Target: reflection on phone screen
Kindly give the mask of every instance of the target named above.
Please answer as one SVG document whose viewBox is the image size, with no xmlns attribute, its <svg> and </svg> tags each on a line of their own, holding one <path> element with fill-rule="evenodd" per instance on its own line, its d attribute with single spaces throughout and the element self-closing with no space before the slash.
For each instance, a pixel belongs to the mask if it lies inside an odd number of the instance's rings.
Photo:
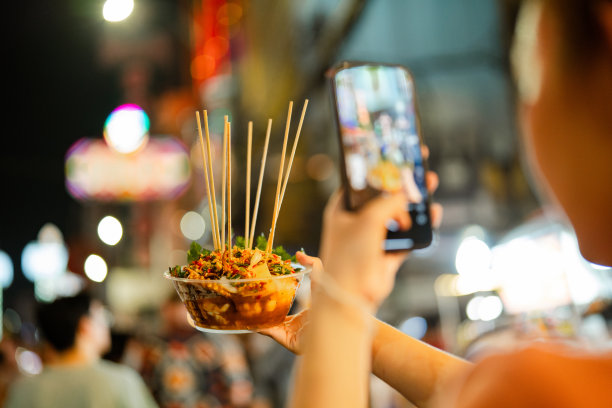
<svg viewBox="0 0 612 408">
<path fill-rule="evenodd" d="M 366 65 L 341 69 L 334 77 L 335 97 L 337 105 L 337 116 L 342 142 L 345 170 L 348 186 L 348 205 L 355 210 L 373 197 L 384 192 L 392 193 L 403 191 L 409 202 L 409 210 L 413 218 L 413 224 L 430 230 L 430 225 L 424 169 L 415 107 L 413 82 L 407 71 L 398 67 L 375 65 Z M 392 249 L 412 248 L 415 244 L 413 238 L 400 234 L 393 225 L 388 225 L 390 239 L 400 239 L 404 240 L 389 242 L 387 246 L 398 246 Z"/>
</svg>

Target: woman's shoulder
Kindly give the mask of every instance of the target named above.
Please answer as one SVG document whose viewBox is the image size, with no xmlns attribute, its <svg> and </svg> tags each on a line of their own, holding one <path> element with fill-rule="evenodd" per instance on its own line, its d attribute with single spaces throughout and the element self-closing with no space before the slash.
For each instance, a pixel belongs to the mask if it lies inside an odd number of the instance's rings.
<svg viewBox="0 0 612 408">
<path fill-rule="evenodd" d="M 564 344 L 543 342 L 530 345 L 510 352 L 494 354 L 485 357 L 468 373 L 459 389 L 457 402 L 459 407 L 510 406 L 612 406 L 612 396 L 608 395 L 612 379 L 612 351 L 602 352 L 593 352 Z"/>
</svg>

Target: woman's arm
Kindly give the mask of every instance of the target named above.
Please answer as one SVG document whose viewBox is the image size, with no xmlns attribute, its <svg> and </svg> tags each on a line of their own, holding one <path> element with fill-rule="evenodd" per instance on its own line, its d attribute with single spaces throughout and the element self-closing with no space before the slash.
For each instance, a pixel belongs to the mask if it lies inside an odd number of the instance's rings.
<svg viewBox="0 0 612 408">
<path fill-rule="evenodd" d="M 433 347 L 425 343 L 404 334 L 398 330 L 376 319 L 375 324 L 375 334 L 372 346 L 372 372 L 377 376 L 399 392 L 410 401 L 419 407 L 428 407 L 439 397 L 438 393 L 442 390 L 446 390 L 450 380 L 460 375 L 471 367 L 471 363 Z"/>
<path fill-rule="evenodd" d="M 371 360 L 373 320 L 371 316 L 393 287 L 394 275 L 406 254 L 388 254 L 383 250 L 382 245 L 386 232 L 385 223 L 390 219 L 394 219 L 405 229 L 410 226 L 410 219 L 406 210 L 406 199 L 401 193 L 390 197 L 380 197 L 367 204 L 362 210 L 356 213 L 349 213 L 342 208 L 341 196 L 337 195 L 330 201 L 325 211 L 322 249 L 325 272 L 319 260 L 300 254 L 298 260 L 302 263 L 313 265 L 312 278 L 313 282 L 312 305 L 305 330 L 303 345 L 303 357 L 299 363 L 291 407 L 347 407 L 356 408 L 368 406 L 368 388 Z"/>
<path fill-rule="evenodd" d="M 292 395 L 290 406 L 294 408 L 309 407 L 367 407 L 370 366 L 371 338 L 371 318 L 321 293 L 313 296 L 313 305 L 309 312 L 309 321 L 303 342 L 304 344 L 303 357 L 298 359 L 297 374 L 295 380 L 295 389 Z"/>
</svg>

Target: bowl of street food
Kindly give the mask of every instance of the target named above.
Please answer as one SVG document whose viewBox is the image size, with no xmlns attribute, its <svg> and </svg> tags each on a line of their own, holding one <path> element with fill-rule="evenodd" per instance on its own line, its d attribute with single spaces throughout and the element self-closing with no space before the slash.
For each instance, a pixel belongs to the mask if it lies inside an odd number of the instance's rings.
<svg viewBox="0 0 612 408">
<path fill-rule="evenodd" d="M 164 277 L 171 280 L 189 315 L 191 323 L 196 329 L 207 332 L 240 333 L 256 331 L 278 325 L 283 322 L 290 310 L 300 285 L 310 270 L 292 262 L 281 255 L 264 251 L 260 249 L 246 249 L 235 246 L 231 250 L 219 251 L 211 251 L 203 250 L 185 266 L 177 266 L 165 272 Z"/>
</svg>

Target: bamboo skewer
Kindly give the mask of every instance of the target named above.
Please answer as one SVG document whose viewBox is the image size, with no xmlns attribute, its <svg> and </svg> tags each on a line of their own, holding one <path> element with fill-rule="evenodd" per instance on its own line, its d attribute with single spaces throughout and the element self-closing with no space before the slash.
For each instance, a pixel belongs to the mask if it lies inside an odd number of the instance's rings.
<svg viewBox="0 0 612 408">
<path fill-rule="evenodd" d="M 225 220 L 226 212 L 225 214 L 226 194 L 226 156 L 227 134 L 227 128 L 228 116 L 225 116 L 224 119 L 223 147 L 222 160 L 222 221 L 220 231 L 221 229 L 221 250 L 225 252 Z"/>
<path fill-rule="evenodd" d="M 285 132 L 282 150 L 278 179 L 274 208 L 272 224 L 268 240 L 266 252 L 269 253 L 271 252 L 274 235 L 276 224 L 279 205 L 280 195 L 284 165 L 288 135 L 290 127 L 291 118 L 293 103 L 293 101 L 290 101 L 289 106 Z"/>
<path fill-rule="evenodd" d="M 259 178 L 252 220 L 248 243 L 248 249 L 252 248 L 254 241 L 254 235 L 259 205 L 264 173 L 267 156 L 269 140 L 270 138 L 272 123 L 272 119 L 268 119 L 268 123 L 262 156 L 260 168 Z"/>
<path fill-rule="evenodd" d="M 304 103 L 296 135 L 293 145 L 292 150 L 287 168 L 285 172 L 285 177 L 281 193 L 279 204 L 277 210 L 279 213 L 283 201 L 291 170 L 299 139 L 307 107 L 308 103 L 308 99 L 306 99 Z M 278 219 L 278 212 L 275 218 Z"/>
<path fill-rule="evenodd" d="M 206 184 L 207 197 L 211 221 L 212 237 L 215 250 L 224 252 L 232 247 L 232 221 L 231 214 L 232 195 L 231 186 L 232 180 L 231 135 L 231 125 L 226 114 L 224 118 L 223 147 L 222 156 L 222 194 L 221 225 L 219 225 L 219 217 L 216 203 L 214 175 L 212 164 L 212 154 L 207 111 L 203 110 L 206 141 L 205 146 L 200 113 L 196 111 L 196 116 Z M 293 105 L 293 101 L 290 101 L 288 111 L 281 156 L 274 205 L 273 216 L 266 249 L 267 255 L 272 251 L 276 226 L 289 179 L 299 140 L 309 100 L 305 99 L 298 127 L 286 169 L 285 166 L 288 138 L 290 128 Z M 272 124 L 272 119 L 269 119 L 262 153 L 258 184 L 252 218 L 250 218 L 252 153 L 253 123 L 249 121 L 248 126 L 247 143 L 245 225 L 245 248 L 253 249 L 255 230 L 262 189 Z M 227 241 L 225 236 L 227 232 Z"/>
<path fill-rule="evenodd" d="M 215 186 L 213 169 L 212 164 L 212 155 L 211 150 L 210 135 L 209 131 L 207 111 L 204 109 L 204 119 L 206 142 L 208 162 L 208 172 L 210 179 L 210 183 L 212 195 L 212 209 L 209 203 L 209 211 L 214 211 L 214 216 L 213 218 L 214 222 L 212 226 L 215 238 L 216 244 L 216 249 L 219 250 L 221 246 L 221 241 L 219 229 L 219 224 L 217 208 L 216 203 Z"/>
<path fill-rule="evenodd" d="M 227 238 L 228 250 L 232 250 L 232 238 L 231 231 L 232 233 L 231 206 L 231 181 L 232 177 L 231 170 L 231 122 L 226 122 L 227 130 L 227 206 L 227 217 L 228 221 L 227 226 Z"/>
<path fill-rule="evenodd" d="M 245 248 L 249 248 L 249 241 L 250 219 L 250 196 L 251 174 L 251 166 L 252 144 L 252 136 L 253 122 L 249 121 L 248 125 L 247 144 L 247 157 L 246 180 L 246 193 L 245 216 L 245 228 L 244 232 L 245 240 Z"/>
<path fill-rule="evenodd" d="M 212 202 L 210 185 L 207 164 L 205 149 L 204 141 L 202 133 L 202 128 L 200 119 L 200 115 L 198 111 L 196 111 L 196 115 L 198 131 L 200 142 L 202 155 L 203 165 L 205 175 L 207 196 L 209 212 L 211 221 L 211 228 L 213 243 L 215 250 L 218 250 L 219 246 L 216 238 L 215 225 L 213 217 Z"/>
</svg>

